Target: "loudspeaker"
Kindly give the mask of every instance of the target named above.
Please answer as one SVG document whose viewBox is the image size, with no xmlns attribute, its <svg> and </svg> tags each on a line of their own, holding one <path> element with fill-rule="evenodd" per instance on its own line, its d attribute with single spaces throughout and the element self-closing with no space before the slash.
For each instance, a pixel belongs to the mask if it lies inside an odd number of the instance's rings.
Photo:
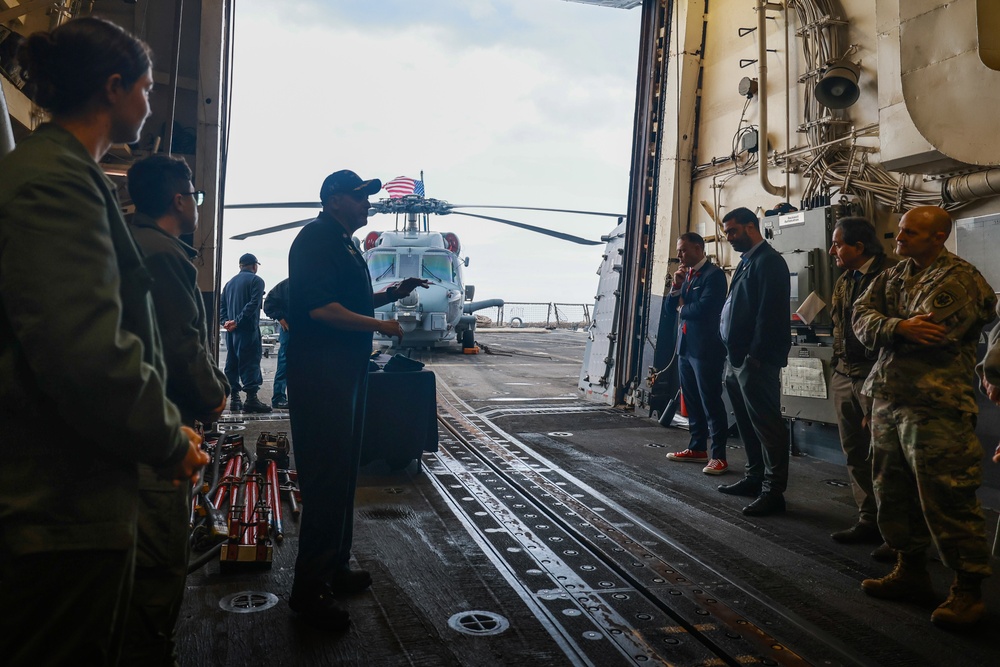
<svg viewBox="0 0 1000 667">
<path fill-rule="evenodd" d="M 817 100 L 826 107 L 832 109 L 841 109 L 848 108 L 856 102 L 860 94 L 858 83 L 860 74 L 860 68 L 846 59 L 833 62 L 824 68 L 822 77 L 815 87 L 814 93 Z"/>
</svg>

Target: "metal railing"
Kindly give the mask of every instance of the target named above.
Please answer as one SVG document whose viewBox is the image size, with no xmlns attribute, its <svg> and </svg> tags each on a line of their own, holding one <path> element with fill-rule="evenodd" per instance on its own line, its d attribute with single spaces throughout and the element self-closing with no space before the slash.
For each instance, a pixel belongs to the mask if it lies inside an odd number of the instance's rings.
<svg viewBox="0 0 1000 667">
<path fill-rule="evenodd" d="M 571 304 L 548 302 L 508 302 L 503 306 L 488 308 L 477 312 L 477 328 L 500 327 L 520 328 L 521 327 L 575 329 L 581 329 L 589 327 L 591 323 L 590 306 L 586 304 Z"/>
</svg>

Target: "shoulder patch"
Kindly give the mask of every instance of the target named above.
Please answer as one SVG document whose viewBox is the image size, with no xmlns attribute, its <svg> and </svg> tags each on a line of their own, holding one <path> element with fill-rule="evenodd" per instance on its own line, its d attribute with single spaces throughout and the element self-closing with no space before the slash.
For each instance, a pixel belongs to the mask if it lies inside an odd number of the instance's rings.
<svg viewBox="0 0 1000 667">
<path fill-rule="evenodd" d="M 956 302 L 956 297 L 948 291 L 941 291 L 935 295 L 931 305 L 935 309 L 947 308 Z"/>
<path fill-rule="evenodd" d="M 948 288 L 942 289 L 928 297 L 930 304 L 930 313 L 934 322 L 941 323 L 967 306 L 971 300 L 970 295 L 966 293 L 956 292 L 954 284 Z"/>
</svg>

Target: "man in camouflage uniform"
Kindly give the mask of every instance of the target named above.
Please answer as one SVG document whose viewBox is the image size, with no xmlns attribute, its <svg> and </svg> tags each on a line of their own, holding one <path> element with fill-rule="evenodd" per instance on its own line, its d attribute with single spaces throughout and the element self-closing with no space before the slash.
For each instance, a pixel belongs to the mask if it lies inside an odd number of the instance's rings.
<svg viewBox="0 0 1000 667">
<path fill-rule="evenodd" d="M 983 360 L 975 369 L 980 379 L 983 391 L 992 402 L 1000 406 L 1000 324 L 992 328 L 989 334 L 988 347 Z M 1000 556 L 1000 523 L 998 523 L 998 530 L 993 547 L 994 556 Z M 994 463 L 1000 463 L 1000 443 L 996 448 L 992 459 Z M 1000 305 L 998 305 L 998 314 L 1000 314 Z"/>
<path fill-rule="evenodd" d="M 878 504 L 878 526 L 887 543 L 899 553 L 895 569 L 886 577 L 861 582 L 866 594 L 885 599 L 925 600 L 934 597 L 924 554 L 933 539 L 945 564 L 957 573 L 949 598 L 932 613 L 931 622 L 946 627 L 965 627 L 979 620 L 985 613 L 980 581 L 991 574 L 983 513 L 975 493 L 981 483 L 981 447 L 974 431 L 977 407 L 970 379 L 974 370 L 976 345 L 982 326 L 992 320 L 997 301 L 994 292 L 976 268 L 943 248 L 953 226 L 949 214 L 939 207 L 918 207 L 903 215 L 896 238 L 898 255 L 908 259 L 879 275 L 855 305 L 853 328 L 859 340 L 871 349 L 882 348 L 863 390 L 874 399 L 872 418 L 874 488 Z"/>
<path fill-rule="evenodd" d="M 895 560 L 895 554 L 884 544 L 876 521 L 877 509 L 873 487 L 870 431 L 868 425 L 873 400 L 862 392 L 863 385 L 873 367 L 877 354 L 863 345 L 854 334 L 851 325 L 854 303 L 881 272 L 898 262 L 887 257 L 871 223 L 862 217 L 846 217 L 839 220 L 834 228 L 829 252 L 843 272 L 835 284 L 832 299 L 833 347 L 831 386 L 842 447 L 847 459 L 847 468 L 859 515 L 856 525 L 830 535 L 835 541 L 848 544 L 883 544 L 872 556 Z"/>
</svg>

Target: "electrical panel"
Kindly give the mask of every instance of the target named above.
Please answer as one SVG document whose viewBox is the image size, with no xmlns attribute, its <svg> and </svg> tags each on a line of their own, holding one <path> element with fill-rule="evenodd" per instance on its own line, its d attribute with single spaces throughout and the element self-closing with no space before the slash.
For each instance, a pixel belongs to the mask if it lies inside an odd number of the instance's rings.
<svg viewBox="0 0 1000 667">
<path fill-rule="evenodd" d="M 832 300 L 833 286 L 840 272 L 829 252 L 834 225 L 840 216 L 848 214 L 844 207 L 835 205 L 766 217 L 762 221 L 763 233 L 773 247 L 780 252 L 788 265 L 791 292 L 790 315 L 800 312 L 819 311 L 812 317 L 806 317 L 803 323 L 813 327 L 832 327 L 830 307 Z M 812 299 L 803 307 L 812 294 Z"/>
<path fill-rule="evenodd" d="M 995 251 L 1000 245 L 1000 213 L 991 214 L 956 220 L 956 249 L 959 256 L 971 263 L 980 271 L 995 291 L 1000 290 L 1000 255 Z"/>
</svg>

